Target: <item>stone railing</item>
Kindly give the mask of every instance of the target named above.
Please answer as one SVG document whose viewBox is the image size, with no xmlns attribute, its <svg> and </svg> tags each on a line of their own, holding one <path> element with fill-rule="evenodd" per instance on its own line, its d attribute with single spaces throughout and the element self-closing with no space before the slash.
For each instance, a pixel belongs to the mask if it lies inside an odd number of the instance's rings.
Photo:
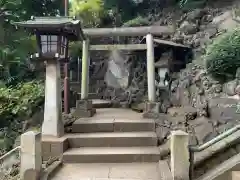
<svg viewBox="0 0 240 180">
<path fill-rule="evenodd" d="M 30 131 L 21 135 L 21 146 L 19 146 L 13 149 L 5 154 L 1 157 L 0 158 L 0 179 L 4 179 L 2 177 L 10 176 L 14 176 L 14 179 L 17 174 L 17 178 L 21 180 L 47 180 L 51 178 L 55 173 L 61 167 L 62 163 L 59 159 L 55 159 L 47 162 L 43 163 L 42 158 L 42 150 L 41 133 L 32 131 Z M 17 171 L 13 173 L 11 173 L 14 168 L 16 169 L 17 167 Z M 19 170 L 20 168 L 20 172 L 19 174 Z"/>
<path fill-rule="evenodd" d="M 189 146 L 189 138 L 190 138 L 188 134 L 182 131 L 174 131 L 171 133 L 170 144 L 170 149 L 171 159 L 170 164 L 173 180 L 191 180 L 193 177 L 194 171 L 194 167 L 198 161 L 202 161 L 208 157 L 209 153 L 214 154 L 210 151 L 208 153 L 202 154 L 204 155 L 195 159 L 193 154 L 197 153 L 202 152 L 208 148 L 213 147 L 212 150 L 213 148 L 214 152 L 217 152 L 232 144 L 234 144 L 232 143 L 240 138 L 239 134 L 228 139 L 228 137 L 229 137 L 240 130 L 240 125 L 238 125 L 233 128 L 225 132 L 200 146 Z M 217 149 L 212 146 L 218 143 L 224 139 L 224 141 Z"/>
<path fill-rule="evenodd" d="M 189 158 L 190 160 L 189 147 L 189 135 L 185 132 L 178 130 L 180 131 L 173 131 L 171 132 L 170 145 L 170 154 L 171 158 L 170 163 L 170 167 L 172 175 L 172 179 L 175 180 L 189 180 L 189 173 L 190 163 Z"/>
<path fill-rule="evenodd" d="M 42 170 L 42 163 L 41 142 L 41 133 L 33 132 L 32 130 L 21 135 L 21 146 L 19 146 L 13 149 L 5 154 L 1 157 L 0 158 L 0 179 L 6 175 L 10 173 L 14 165 L 16 164 L 20 165 L 20 179 L 23 180 L 36 180 L 40 178 L 40 174 Z"/>
</svg>

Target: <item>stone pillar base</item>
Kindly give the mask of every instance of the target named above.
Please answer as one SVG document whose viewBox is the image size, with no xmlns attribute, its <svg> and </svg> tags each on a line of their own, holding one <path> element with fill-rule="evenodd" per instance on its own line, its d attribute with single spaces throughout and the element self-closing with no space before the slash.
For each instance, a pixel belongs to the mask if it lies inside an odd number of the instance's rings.
<svg viewBox="0 0 240 180">
<path fill-rule="evenodd" d="M 74 113 L 73 114 L 74 117 L 82 118 L 83 117 L 91 117 L 96 113 L 96 109 L 93 108 L 92 100 L 77 100 L 76 103 L 76 109 Z"/>
<path fill-rule="evenodd" d="M 41 140 L 42 150 L 42 155 L 43 161 L 47 161 L 51 159 L 57 158 L 61 158 L 64 152 L 68 149 L 69 145 L 67 139 L 68 138 L 63 137 L 59 138 L 46 136 L 42 136 L 42 142 Z"/>
<path fill-rule="evenodd" d="M 143 118 L 152 118 L 156 116 L 160 113 L 162 112 L 161 109 L 161 103 L 159 102 L 146 102 L 145 105 L 143 116 Z"/>
</svg>

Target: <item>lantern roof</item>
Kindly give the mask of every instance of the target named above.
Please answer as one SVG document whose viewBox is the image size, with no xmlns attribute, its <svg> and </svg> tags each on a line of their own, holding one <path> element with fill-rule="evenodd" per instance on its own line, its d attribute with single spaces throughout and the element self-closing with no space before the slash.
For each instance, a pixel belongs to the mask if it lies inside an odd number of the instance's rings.
<svg viewBox="0 0 240 180">
<path fill-rule="evenodd" d="M 81 26 L 81 24 L 80 20 L 76 20 L 75 18 L 67 17 L 62 17 L 58 16 L 54 17 L 50 16 L 46 17 L 33 17 L 32 15 L 31 20 L 30 20 L 19 22 L 15 22 L 14 24 L 20 27 L 26 28 L 32 32 L 37 32 L 35 31 L 43 32 L 47 34 L 55 33 L 59 33 L 62 32 L 66 34 L 71 41 L 77 41 L 85 39 L 84 36 Z"/>
</svg>

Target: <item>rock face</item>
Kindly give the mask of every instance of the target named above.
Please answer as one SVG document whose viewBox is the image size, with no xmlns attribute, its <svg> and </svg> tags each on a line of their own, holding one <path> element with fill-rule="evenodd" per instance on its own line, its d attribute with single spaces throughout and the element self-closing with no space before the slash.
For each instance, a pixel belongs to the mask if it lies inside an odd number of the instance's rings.
<svg viewBox="0 0 240 180">
<path fill-rule="evenodd" d="M 195 145 L 203 144 L 213 138 L 239 123 L 240 117 L 240 106 L 239 102 L 240 96 L 240 85 L 239 81 L 240 73 L 237 72 L 235 80 L 222 84 L 209 76 L 205 68 L 203 60 L 195 58 L 192 63 L 188 64 L 185 69 L 181 70 L 176 79 L 172 82 L 170 103 L 172 107 L 169 108 L 165 117 L 165 121 L 155 120 L 158 125 L 156 130 L 159 137 L 159 142 L 163 142 L 167 139 L 167 135 L 172 130 L 180 129 L 186 131 L 191 135 L 190 144 Z M 181 21 L 178 21 L 178 28 L 176 32 L 173 36 L 173 40 L 177 42 L 182 41 L 181 43 L 194 47 L 195 55 L 197 56 L 201 55 L 205 52 L 205 48 L 212 40 L 214 38 L 223 31 L 224 24 L 231 21 L 229 18 L 229 12 L 224 13 L 219 16 L 216 16 L 219 12 L 203 9 L 197 9 L 182 16 Z M 225 27 L 226 30 L 233 27 Z"/>
<path fill-rule="evenodd" d="M 190 65 L 179 74 L 179 78 L 175 80 L 172 84 L 174 84 L 174 89 L 172 86 L 171 99 L 172 107 L 168 109 L 168 121 L 172 123 L 170 123 L 169 131 L 175 129 L 184 129 L 192 135 L 191 143 L 196 144 L 202 144 L 206 142 L 225 131 L 231 128 L 235 125 L 239 123 L 240 117 L 239 89 L 238 90 L 239 83 L 238 79 L 228 82 L 222 85 L 220 82 L 216 81 L 209 76 L 203 67 L 195 64 Z M 179 119 L 173 121 L 174 118 L 170 117 L 176 117 Z"/>
<path fill-rule="evenodd" d="M 231 98 L 214 98 L 209 101 L 209 113 L 211 118 L 216 119 L 222 122 L 226 123 L 227 121 L 236 120 L 240 120 L 240 107 L 239 100 Z"/>
</svg>

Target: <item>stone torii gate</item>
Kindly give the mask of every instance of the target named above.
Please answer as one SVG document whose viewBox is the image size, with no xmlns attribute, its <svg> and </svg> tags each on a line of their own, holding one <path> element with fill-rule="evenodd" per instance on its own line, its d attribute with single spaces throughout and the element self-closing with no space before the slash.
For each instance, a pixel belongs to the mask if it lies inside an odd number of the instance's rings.
<svg viewBox="0 0 240 180">
<path fill-rule="evenodd" d="M 146 111 L 151 111 L 158 112 L 159 108 L 159 104 L 156 101 L 155 75 L 155 70 L 154 47 L 154 41 L 153 36 L 156 35 L 156 36 L 169 35 L 173 33 L 173 27 L 169 26 L 147 26 L 143 27 L 135 27 L 113 28 L 95 28 L 83 29 L 83 32 L 87 39 L 83 41 L 82 48 L 82 69 L 81 92 L 81 100 L 78 100 L 76 104 L 76 110 L 75 114 L 79 117 L 91 117 L 97 111 L 92 108 L 92 102 L 88 99 L 89 83 L 89 51 L 92 50 L 98 50 L 96 51 L 117 49 L 122 50 L 146 50 L 147 64 L 148 89 L 148 102 L 146 105 Z M 133 37 L 140 36 L 146 36 L 146 43 L 142 44 L 126 44 L 104 45 L 90 45 L 89 37 L 106 37 L 108 36 L 129 36 Z"/>
</svg>

